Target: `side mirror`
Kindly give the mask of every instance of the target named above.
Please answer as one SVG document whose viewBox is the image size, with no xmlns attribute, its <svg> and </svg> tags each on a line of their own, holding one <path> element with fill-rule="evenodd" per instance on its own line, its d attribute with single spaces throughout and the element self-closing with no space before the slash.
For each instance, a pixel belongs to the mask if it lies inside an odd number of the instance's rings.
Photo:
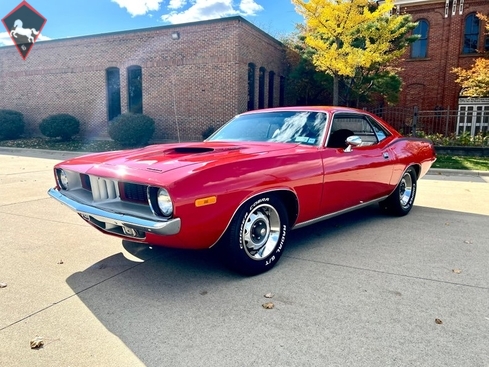
<svg viewBox="0 0 489 367">
<path fill-rule="evenodd" d="M 362 139 L 358 136 L 356 136 L 352 135 L 354 136 L 350 136 L 346 139 L 347 149 L 346 147 L 344 151 L 346 152 L 350 152 L 352 151 L 352 147 L 360 146 L 362 143 Z"/>
</svg>

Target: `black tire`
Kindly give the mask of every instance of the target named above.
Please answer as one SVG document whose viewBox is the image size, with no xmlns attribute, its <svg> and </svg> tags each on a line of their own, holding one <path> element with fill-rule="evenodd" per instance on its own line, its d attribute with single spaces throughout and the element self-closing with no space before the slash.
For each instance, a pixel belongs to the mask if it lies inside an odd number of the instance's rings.
<svg viewBox="0 0 489 367">
<path fill-rule="evenodd" d="M 413 206 L 416 194 L 417 186 L 417 175 L 414 169 L 410 166 L 404 173 L 399 183 L 393 193 L 385 200 L 380 203 L 381 208 L 393 215 L 399 216 L 403 216 L 409 213 Z"/>
<path fill-rule="evenodd" d="M 270 193 L 260 195 L 244 203 L 236 213 L 232 220 L 223 244 L 224 255 L 223 259 L 231 269 L 245 275 L 256 275 L 270 270 L 279 260 L 285 248 L 285 242 L 288 231 L 288 217 L 284 205 L 276 195 Z"/>
</svg>

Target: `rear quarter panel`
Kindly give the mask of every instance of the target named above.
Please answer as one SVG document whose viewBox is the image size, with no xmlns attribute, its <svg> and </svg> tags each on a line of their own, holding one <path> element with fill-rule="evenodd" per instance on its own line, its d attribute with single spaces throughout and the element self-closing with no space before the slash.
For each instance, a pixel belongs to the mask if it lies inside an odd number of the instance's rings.
<svg viewBox="0 0 489 367">
<path fill-rule="evenodd" d="M 409 166 L 416 166 L 418 169 L 418 179 L 423 177 L 428 171 L 433 163 L 436 159 L 436 154 L 432 142 L 427 139 L 403 137 L 395 140 L 390 147 L 396 156 L 396 162 L 392 176 L 393 184 L 397 184 L 400 180 L 403 173 Z"/>
</svg>

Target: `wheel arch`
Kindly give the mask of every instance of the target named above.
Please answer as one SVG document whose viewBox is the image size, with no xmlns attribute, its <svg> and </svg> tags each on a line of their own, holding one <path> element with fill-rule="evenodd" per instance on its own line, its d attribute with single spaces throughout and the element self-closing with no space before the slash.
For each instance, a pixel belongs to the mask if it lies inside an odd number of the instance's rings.
<svg viewBox="0 0 489 367">
<path fill-rule="evenodd" d="M 299 208 L 298 199 L 295 193 L 289 190 L 281 189 L 282 190 L 270 191 L 278 196 L 283 203 L 287 212 L 288 220 L 289 227 L 293 227 L 293 226 L 297 220 L 298 216 L 298 212 Z"/>
<path fill-rule="evenodd" d="M 254 193 L 250 196 L 246 197 L 240 204 L 236 209 L 233 217 L 240 208 L 247 202 L 261 195 L 272 194 L 278 197 L 283 203 L 285 207 L 287 214 L 289 227 L 292 227 L 295 223 L 298 217 L 299 205 L 297 196 L 295 192 L 289 188 L 278 188 L 274 189 L 271 189 Z"/>
<path fill-rule="evenodd" d="M 249 201 L 261 195 L 268 194 L 272 194 L 277 196 L 284 204 L 285 209 L 287 213 L 287 216 L 289 228 L 293 227 L 293 226 L 297 220 L 299 207 L 297 195 L 296 196 L 295 192 L 288 188 L 280 188 L 276 189 L 272 189 L 253 193 L 253 195 L 245 197 L 238 206 L 234 210 L 225 228 L 215 243 L 209 247 L 213 247 L 219 243 L 225 236 L 229 229 L 231 222 L 238 211 Z"/>
<path fill-rule="evenodd" d="M 412 164 L 406 168 L 405 173 L 409 168 L 413 168 L 416 174 L 416 179 L 418 179 L 420 175 L 421 169 L 421 165 L 417 163 L 413 163 L 415 164 Z"/>
</svg>

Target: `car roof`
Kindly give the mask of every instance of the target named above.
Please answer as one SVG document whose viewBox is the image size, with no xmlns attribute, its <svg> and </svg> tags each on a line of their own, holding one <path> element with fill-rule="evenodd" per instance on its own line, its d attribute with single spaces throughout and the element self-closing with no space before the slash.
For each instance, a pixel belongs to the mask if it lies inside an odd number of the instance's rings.
<svg viewBox="0 0 489 367">
<path fill-rule="evenodd" d="M 344 112 L 349 112 L 369 114 L 367 111 L 348 107 L 334 106 L 292 106 L 288 107 L 278 107 L 262 109 L 248 111 L 241 114 L 251 114 L 267 112 L 274 112 L 295 111 L 302 111 L 325 112 L 329 113 Z"/>
</svg>

